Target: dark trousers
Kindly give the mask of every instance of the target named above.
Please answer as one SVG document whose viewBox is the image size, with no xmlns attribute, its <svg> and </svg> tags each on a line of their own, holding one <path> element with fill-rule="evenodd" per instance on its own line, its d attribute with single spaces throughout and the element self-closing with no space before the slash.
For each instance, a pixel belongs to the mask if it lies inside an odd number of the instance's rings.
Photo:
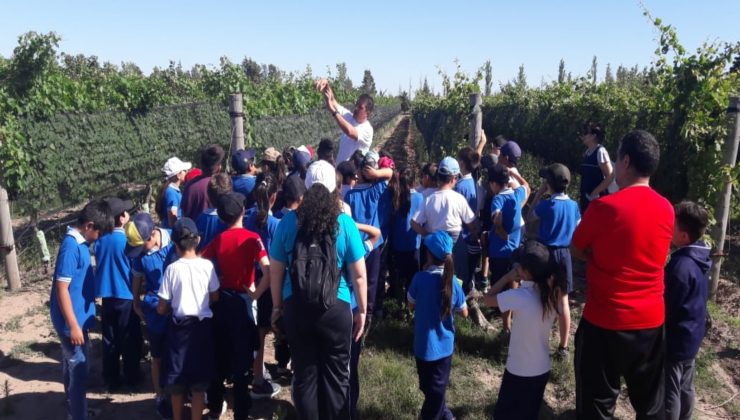
<svg viewBox="0 0 740 420">
<path fill-rule="evenodd" d="M 628 390 L 631 403 L 636 413 L 636 419 L 664 419 L 664 327 L 625 331 L 608 330 L 596 326 L 582 318 L 576 333 L 575 342 L 576 410 L 578 419 L 609 419 L 613 417 L 616 402 L 620 389 L 620 378 L 624 377 Z"/>
<path fill-rule="evenodd" d="M 141 328 L 139 318 L 133 310 L 133 301 L 110 297 L 102 299 L 102 331 L 103 353 L 102 362 L 104 380 L 110 385 L 117 385 L 120 381 L 121 366 L 120 359 L 122 359 L 124 380 L 129 384 L 133 384 L 137 382 L 140 376 L 139 363 L 143 353 L 142 349 L 143 343 Z"/>
<path fill-rule="evenodd" d="M 666 360 L 665 369 L 665 402 L 666 420 L 691 420 L 693 411 L 695 394 L 693 380 L 695 369 L 695 359 L 681 361 L 676 361 Z"/>
<path fill-rule="evenodd" d="M 249 316 L 247 305 L 237 291 L 222 290 L 218 301 L 212 305 L 213 315 L 213 337 L 216 367 L 216 377 L 210 384 L 208 391 L 208 407 L 210 412 L 220 413 L 225 394 L 224 380 L 230 377 L 233 381 L 233 398 L 234 420 L 246 420 L 252 403 L 248 389 L 247 372 L 252 367 L 253 359 L 253 353 L 257 347 L 259 340 L 256 327 Z"/>
<path fill-rule="evenodd" d="M 299 419 L 315 419 L 328 420 L 349 418 L 349 371 L 351 338 L 353 318 L 349 303 L 340 301 L 324 312 L 311 311 L 303 307 L 291 297 L 284 304 L 284 323 L 290 347 L 294 373 L 292 385 L 292 397 Z"/>
<path fill-rule="evenodd" d="M 524 377 L 512 374 L 507 370 L 505 370 L 498 396 L 493 418 L 496 420 L 505 420 L 509 419 L 524 420 L 537 420 L 546 386 L 549 379 L 550 373 L 549 371 L 541 375 L 530 377 Z"/>
<path fill-rule="evenodd" d="M 446 391 L 448 385 L 451 366 L 452 356 L 433 361 L 426 361 L 416 358 L 417 371 L 419 378 L 419 388 L 425 397 L 421 410 L 420 417 L 423 420 L 453 419 L 454 418 L 445 401 Z"/>
<path fill-rule="evenodd" d="M 393 298 L 402 302 L 406 303 L 406 292 L 414 275 L 419 271 L 419 250 L 409 251 L 400 251 L 389 249 L 389 258 L 390 262 L 389 266 L 391 279 L 390 289 Z"/>
<path fill-rule="evenodd" d="M 572 259 L 569 247 L 548 247 L 551 255 L 554 261 L 563 271 L 566 276 L 566 282 L 567 280 L 566 289 L 567 293 L 571 293 L 573 289 Z"/>
<path fill-rule="evenodd" d="M 382 316 L 382 304 L 385 292 L 385 285 L 379 281 L 380 273 L 380 263 L 382 251 L 382 247 L 372 250 L 365 260 L 367 279 L 367 312 L 368 316 L 372 316 L 375 312 L 376 307 Z"/>
<path fill-rule="evenodd" d="M 359 368 L 359 360 L 364 340 L 361 339 L 356 342 L 353 338 L 351 341 L 350 356 L 350 388 L 349 392 L 350 406 L 350 419 L 355 420 L 359 420 L 358 409 L 358 402 L 360 393 L 359 374 L 358 370 Z M 353 331 L 354 329 L 354 321 L 353 323 Z"/>
</svg>

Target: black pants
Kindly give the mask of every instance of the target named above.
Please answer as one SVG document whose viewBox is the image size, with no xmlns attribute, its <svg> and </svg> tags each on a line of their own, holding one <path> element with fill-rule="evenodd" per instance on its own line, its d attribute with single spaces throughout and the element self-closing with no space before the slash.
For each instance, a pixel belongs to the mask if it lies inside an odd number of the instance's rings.
<svg viewBox="0 0 740 420">
<path fill-rule="evenodd" d="M 513 419 L 520 420 L 537 420 L 546 386 L 549 379 L 550 373 L 549 371 L 541 375 L 530 377 L 524 377 L 511 374 L 508 370 L 505 370 L 494 411 L 494 420 L 501 420 Z"/>
<path fill-rule="evenodd" d="M 389 266 L 391 279 L 390 290 L 393 298 L 403 303 L 406 303 L 406 292 L 414 275 L 420 270 L 419 261 L 419 250 L 409 251 L 400 251 L 389 249 Z"/>
<path fill-rule="evenodd" d="M 664 327 L 626 331 L 605 330 L 581 319 L 575 338 L 576 408 L 578 419 L 609 419 L 613 417 L 616 402 L 620 388 L 620 378 L 624 377 L 628 390 L 630 401 L 636 413 L 636 419 L 664 419 Z"/>
<path fill-rule="evenodd" d="M 123 363 L 123 373 L 126 383 L 131 384 L 138 382 L 140 374 L 139 363 L 143 353 L 142 349 L 143 341 L 139 318 L 133 310 L 133 301 L 129 300 L 109 297 L 102 299 L 102 324 L 103 352 L 102 363 L 104 380 L 110 385 L 116 385 L 120 382 L 121 358 Z"/>
<path fill-rule="evenodd" d="M 419 388 L 425 397 L 421 410 L 420 417 L 423 420 L 453 419 L 454 418 L 445 401 L 446 391 L 448 384 L 451 367 L 452 355 L 448 357 L 433 361 L 426 361 L 416 358 L 417 371 L 419 378 Z"/>
<path fill-rule="evenodd" d="M 352 314 L 349 302 L 339 301 L 329 309 L 321 313 L 304 309 L 290 297 L 284 304 L 284 323 L 291 351 L 293 371 L 292 393 L 293 401 L 300 419 L 320 420 L 349 419 L 349 375 L 350 347 L 352 327 Z"/>
<path fill-rule="evenodd" d="M 382 316 L 382 303 L 384 298 L 385 290 L 384 284 L 382 284 L 382 289 L 381 291 L 380 270 L 380 263 L 382 251 L 382 247 L 372 250 L 365 260 L 367 279 L 367 312 L 368 316 L 372 316 L 377 310 Z"/>
<path fill-rule="evenodd" d="M 356 341 L 352 337 L 350 352 L 350 388 L 349 392 L 350 406 L 350 419 L 355 420 L 359 420 L 358 409 L 358 402 L 360 393 L 359 374 L 359 360 L 364 340 L 361 339 Z M 353 331 L 354 329 L 354 321 L 353 323 Z"/>
<path fill-rule="evenodd" d="M 249 316 L 246 303 L 237 291 L 221 290 L 219 301 L 212 305 L 213 315 L 213 337 L 216 366 L 216 376 L 210 384 L 208 391 L 208 407 L 210 412 L 220 413 L 225 394 L 224 380 L 230 377 L 233 381 L 233 407 L 235 420 L 247 419 L 248 413 L 252 403 L 248 388 L 248 383 L 246 375 L 253 363 L 253 353 L 257 348 L 259 341 L 256 327 Z"/>
</svg>

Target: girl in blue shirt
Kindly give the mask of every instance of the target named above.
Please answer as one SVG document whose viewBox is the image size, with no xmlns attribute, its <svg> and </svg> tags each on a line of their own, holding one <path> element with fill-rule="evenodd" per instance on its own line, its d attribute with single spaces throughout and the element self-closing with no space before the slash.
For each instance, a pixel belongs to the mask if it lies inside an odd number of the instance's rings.
<svg viewBox="0 0 740 420">
<path fill-rule="evenodd" d="M 437 231 L 424 237 L 424 244 L 427 250 L 427 269 L 416 274 L 411 283 L 407 296 L 410 308 L 415 311 L 414 350 L 419 378 L 419 386 L 425 397 L 420 416 L 423 419 L 454 419 L 445 402 L 445 397 L 451 366 L 452 355 L 454 348 L 454 330 L 453 313 L 456 312 L 467 318 L 468 312 L 462 288 L 453 273 L 452 238 L 445 231 Z"/>
<path fill-rule="evenodd" d="M 473 287 L 473 278 L 477 267 L 480 260 L 481 250 L 480 242 L 477 238 L 473 239 L 467 229 L 464 225 L 461 236 L 455 244 L 453 252 L 454 254 L 455 272 L 463 282 L 463 288 L 468 293 Z M 477 181 L 480 177 L 480 154 L 470 147 L 465 147 L 460 149 L 457 155 L 457 159 L 460 165 L 460 178 L 453 189 L 462 195 L 466 200 L 471 210 L 476 214 L 478 213 Z"/>
<path fill-rule="evenodd" d="M 420 268 L 419 259 L 420 235 L 411 226 L 412 217 L 424 203 L 424 196 L 413 189 L 415 178 L 413 168 L 406 166 L 401 166 L 394 173 L 388 188 L 390 192 L 392 204 L 391 217 L 389 264 L 391 280 L 391 295 L 400 301 L 406 300 L 403 298 L 413 276 Z"/>
</svg>

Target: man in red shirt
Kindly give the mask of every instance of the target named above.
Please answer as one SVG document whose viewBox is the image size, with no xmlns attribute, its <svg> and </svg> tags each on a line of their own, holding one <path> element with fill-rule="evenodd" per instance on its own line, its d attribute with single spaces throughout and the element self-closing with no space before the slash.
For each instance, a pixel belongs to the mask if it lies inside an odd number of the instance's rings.
<svg viewBox="0 0 740 420">
<path fill-rule="evenodd" d="M 659 146 L 655 138 L 646 131 L 636 130 L 627 134 L 621 141 L 616 162 L 616 181 L 620 188 L 618 192 L 593 201 L 588 208 L 574 234 L 572 242 L 573 255 L 587 262 L 586 278 L 587 290 L 585 308 L 575 338 L 576 401 L 577 419 L 612 419 L 620 386 L 621 376 L 625 378 L 631 402 L 638 419 L 664 419 L 664 332 L 664 281 L 663 272 L 673 232 L 674 212 L 670 202 L 649 187 L 649 180 L 659 164 Z"/>
<path fill-rule="evenodd" d="M 245 197 L 240 193 L 228 192 L 220 195 L 216 206 L 219 219 L 229 227 L 209 243 L 200 256 L 213 262 L 219 276 L 220 288 L 220 300 L 212 306 L 213 314 L 213 330 L 218 372 L 208 391 L 208 407 L 211 413 L 221 413 L 224 391 L 224 379 L 231 377 L 234 384 L 234 419 L 247 419 L 251 403 L 246 374 L 253 363 L 253 352 L 259 349 L 259 339 L 251 307 L 247 302 L 255 301 L 269 288 L 269 282 L 264 282 L 255 290 L 255 267 L 259 264 L 265 276 L 269 276 L 269 258 L 259 235 L 244 228 L 242 224 L 245 211 L 243 205 Z"/>
</svg>

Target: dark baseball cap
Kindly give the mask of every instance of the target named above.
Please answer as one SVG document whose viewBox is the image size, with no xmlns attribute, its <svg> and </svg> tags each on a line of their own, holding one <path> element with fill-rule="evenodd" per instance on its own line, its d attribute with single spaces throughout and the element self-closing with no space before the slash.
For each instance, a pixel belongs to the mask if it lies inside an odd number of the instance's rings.
<svg viewBox="0 0 740 420">
<path fill-rule="evenodd" d="M 130 200 L 123 200 L 117 197 L 111 197 L 103 200 L 110 206 L 112 216 L 117 216 L 127 211 L 131 211 L 134 207 L 134 203 Z"/>
<path fill-rule="evenodd" d="M 498 156 L 493 154 L 485 154 L 481 159 L 481 167 L 484 169 L 489 170 L 495 166 L 498 162 Z"/>
<path fill-rule="evenodd" d="M 171 239 L 176 243 L 183 239 L 187 239 L 196 238 L 199 236 L 198 229 L 195 223 L 191 218 L 183 217 L 176 222 L 172 230 Z"/>
<path fill-rule="evenodd" d="M 569 184 L 571 179 L 571 175 L 569 169 L 564 165 L 559 163 L 555 163 L 548 166 L 544 167 L 539 170 L 539 176 L 551 182 L 553 186 L 564 187 Z"/>
<path fill-rule="evenodd" d="M 140 212 L 133 216 L 130 220 L 124 227 L 127 240 L 127 245 L 125 251 L 129 257 L 134 258 L 139 255 L 140 255 L 143 250 L 145 242 L 149 241 L 155 226 L 151 217 L 148 213 Z"/>
<path fill-rule="evenodd" d="M 519 146 L 516 142 L 512 141 L 508 141 L 501 147 L 500 151 L 502 155 L 507 157 L 507 158 L 512 164 L 516 164 L 518 160 L 522 154 L 521 150 Z"/>
<path fill-rule="evenodd" d="M 530 239 L 525 242 L 523 246 L 517 249 L 512 256 L 512 261 L 518 264 L 525 269 L 533 276 L 533 280 L 538 282 L 545 281 L 552 272 L 551 256 L 548 247 L 538 240 Z"/>
<path fill-rule="evenodd" d="M 220 195 L 218 199 L 217 210 L 218 217 L 223 221 L 229 220 L 233 220 L 240 216 L 244 209 L 245 196 L 240 193 L 231 191 Z"/>
<path fill-rule="evenodd" d="M 283 187 L 283 196 L 287 202 L 293 203 L 297 201 L 306 193 L 306 189 L 304 181 L 298 176 L 289 176 L 285 181 Z"/>
<path fill-rule="evenodd" d="M 238 172 L 242 173 L 247 171 L 250 164 L 256 155 L 256 150 L 252 149 L 247 150 L 241 149 L 233 153 L 231 162 L 232 168 Z"/>
</svg>

